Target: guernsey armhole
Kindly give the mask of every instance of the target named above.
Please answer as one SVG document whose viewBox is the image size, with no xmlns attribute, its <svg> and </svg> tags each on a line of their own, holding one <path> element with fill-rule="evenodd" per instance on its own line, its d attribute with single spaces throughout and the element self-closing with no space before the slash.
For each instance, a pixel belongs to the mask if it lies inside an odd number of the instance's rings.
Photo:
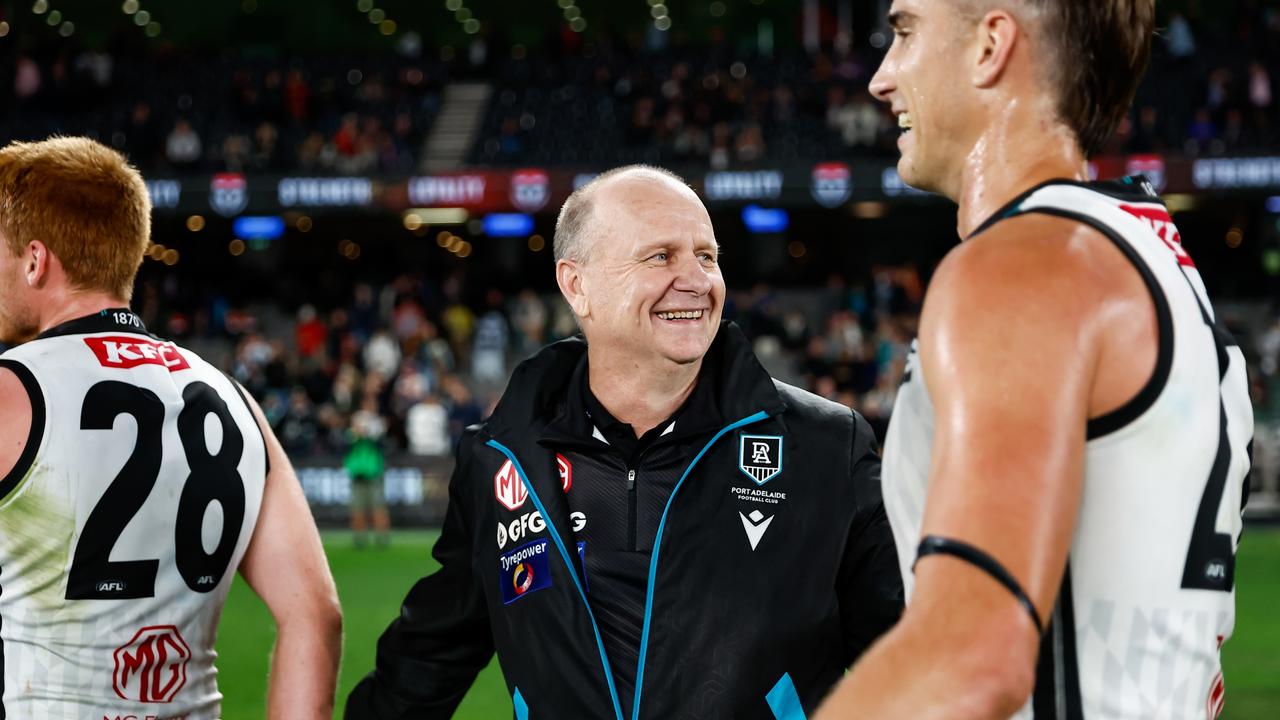
<svg viewBox="0 0 1280 720">
<path fill-rule="evenodd" d="M 31 407 L 31 425 L 24 448 L 16 464 L 0 480 L 0 508 L 4 505 L 28 476 L 35 464 L 44 435 L 46 422 L 46 406 L 43 393 L 35 377 L 25 365 L 15 360 L 7 359 L 0 359 L 0 367 L 11 371 L 20 381 L 27 393 Z"/>
<path fill-rule="evenodd" d="M 1174 342 L 1174 331 L 1170 306 L 1164 291 L 1152 271 L 1134 248 L 1106 223 L 1089 215 L 1055 207 L 1034 207 L 1020 211 L 1016 214 L 1045 214 L 1082 223 L 1100 232 L 1116 246 L 1139 274 L 1150 295 L 1156 310 L 1158 342 L 1156 363 L 1151 376 L 1137 394 L 1119 408 L 1087 421 L 1086 442 L 1094 441 L 1115 433 L 1133 423 L 1152 407 L 1166 387 L 1172 366 Z"/>
</svg>

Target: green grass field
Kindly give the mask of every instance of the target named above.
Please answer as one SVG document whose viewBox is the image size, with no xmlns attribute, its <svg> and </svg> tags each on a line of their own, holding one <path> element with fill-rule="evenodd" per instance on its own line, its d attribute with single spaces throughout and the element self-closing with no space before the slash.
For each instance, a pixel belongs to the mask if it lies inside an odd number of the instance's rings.
<svg viewBox="0 0 1280 720">
<path fill-rule="evenodd" d="M 1247 530 L 1238 560 L 1238 614 L 1235 634 L 1223 652 L 1228 689 L 1225 720 L 1273 720 L 1280 702 L 1280 530 Z M 376 639 L 398 611 L 399 604 L 412 582 L 435 566 L 428 553 L 436 534 L 425 532 L 400 532 L 389 549 L 355 551 L 347 533 L 326 533 L 326 548 L 344 608 L 345 628 L 343 660 L 339 684 L 339 708 L 350 689 L 373 665 Z M 267 668 L 275 630 L 267 610 L 238 578 L 225 608 L 218 643 L 221 688 L 225 695 L 222 714 L 229 720 L 251 720 L 264 717 Z M 511 717 L 511 705 L 497 665 L 493 663 L 480 677 L 455 717 L 465 720 L 504 720 Z"/>
</svg>

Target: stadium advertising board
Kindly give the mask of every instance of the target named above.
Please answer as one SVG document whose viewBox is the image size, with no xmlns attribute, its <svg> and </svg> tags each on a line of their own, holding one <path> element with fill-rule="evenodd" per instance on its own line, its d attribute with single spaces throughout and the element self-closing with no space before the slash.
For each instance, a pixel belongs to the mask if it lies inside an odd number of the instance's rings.
<svg viewBox="0 0 1280 720">
<path fill-rule="evenodd" d="M 263 177 L 228 172 L 202 178 L 155 178 L 147 181 L 154 208 L 160 213 L 199 213 L 211 210 L 226 217 L 279 214 L 289 210 L 378 210 L 399 213 L 411 208 L 461 208 L 475 214 L 494 213 L 554 214 L 572 191 L 595 177 L 597 168 L 555 170 L 523 168 L 507 170 L 484 170 L 403 177 Z M 824 161 L 783 167 L 703 172 L 698 169 L 675 167 L 712 206 L 744 207 L 749 204 L 838 209 L 847 203 L 871 200 L 936 201 L 936 197 L 906 185 L 890 160 L 855 162 Z M 1142 173 L 1163 193 L 1178 193 L 1252 190 L 1265 191 L 1280 188 L 1280 157 L 1258 157 L 1202 159 L 1148 154 L 1094 158 L 1090 163 L 1090 175 L 1103 179 Z"/>
</svg>

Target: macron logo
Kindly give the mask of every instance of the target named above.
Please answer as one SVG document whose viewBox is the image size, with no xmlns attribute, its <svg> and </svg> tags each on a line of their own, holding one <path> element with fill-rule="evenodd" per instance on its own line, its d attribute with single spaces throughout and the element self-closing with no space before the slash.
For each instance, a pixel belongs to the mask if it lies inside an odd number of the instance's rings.
<svg viewBox="0 0 1280 720">
<path fill-rule="evenodd" d="M 765 516 L 758 510 L 753 510 L 749 515 L 739 514 L 752 549 L 754 551 L 771 523 L 774 516 Z"/>
<path fill-rule="evenodd" d="M 102 367 L 128 369 L 143 365 L 157 365 L 165 368 L 172 372 L 189 369 L 189 364 L 173 343 L 155 342 L 127 336 L 86 337 L 84 341 L 93 352 Z"/>
</svg>

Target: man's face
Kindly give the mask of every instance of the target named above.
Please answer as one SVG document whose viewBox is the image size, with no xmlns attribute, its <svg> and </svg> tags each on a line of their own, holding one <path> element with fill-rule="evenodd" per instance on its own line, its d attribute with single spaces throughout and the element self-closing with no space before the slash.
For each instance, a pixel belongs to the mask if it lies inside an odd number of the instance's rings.
<svg viewBox="0 0 1280 720">
<path fill-rule="evenodd" d="M 969 152 L 979 118 L 972 112 L 973 96 L 966 72 L 972 56 L 973 23 L 950 2 L 923 0 L 895 0 L 888 15 L 896 37 L 870 85 L 871 94 L 890 105 L 902 131 L 898 144 L 902 155 L 897 167 L 904 182 L 918 188 L 950 193 L 958 169 Z"/>
<path fill-rule="evenodd" d="M 24 275 L 26 257 L 12 253 L 4 236 L 0 233 L 0 342 L 11 345 L 17 344 L 32 339 L 37 333 L 28 297 L 28 284 Z"/>
<path fill-rule="evenodd" d="M 622 351 L 638 364 L 691 363 L 702 359 L 718 331 L 725 294 L 725 284 L 718 265 L 718 249 L 708 212 L 693 192 L 663 179 L 622 177 L 596 192 L 591 222 L 598 224 L 587 240 L 586 261 L 582 267 L 583 289 L 589 304 L 589 312 L 582 322 L 590 344 L 596 347 Z"/>
</svg>

